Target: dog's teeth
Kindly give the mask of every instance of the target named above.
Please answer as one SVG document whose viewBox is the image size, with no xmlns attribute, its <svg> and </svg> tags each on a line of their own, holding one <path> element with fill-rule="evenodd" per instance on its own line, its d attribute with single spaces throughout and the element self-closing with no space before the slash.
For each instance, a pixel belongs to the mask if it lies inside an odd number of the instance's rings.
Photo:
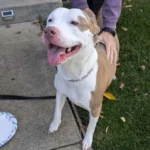
<svg viewBox="0 0 150 150">
<path fill-rule="evenodd" d="M 71 48 L 67 48 L 66 50 L 66 54 L 67 53 L 71 51 Z"/>
<path fill-rule="evenodd" d="M 67 51 L 70 52 L 71 50 L 71 48 L 68 48 Z"/>
</svg>

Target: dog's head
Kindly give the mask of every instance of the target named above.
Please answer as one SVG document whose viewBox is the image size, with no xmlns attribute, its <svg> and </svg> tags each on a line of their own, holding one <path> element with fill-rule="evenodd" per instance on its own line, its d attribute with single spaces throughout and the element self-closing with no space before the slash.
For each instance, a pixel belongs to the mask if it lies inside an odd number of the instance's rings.
<svg viewBox="0 0 150 150">
<path fill-rule="evenodd" d="M 83 49 L 89 45 L 91 43 L 93 43 L 93 36 L 99 31 L 98 28 L 97 24 L 94 24 L 93 20 L 86 13 L 79 9 L 75 9 L 57 8 L 48 16 L 47 21 L 46 28 L 44 29 L 43 36 L 43 40 L 48 49 L 48 62 L 53 65 L 57 65 L 61 64 L 65 62 L 69 59 L 71 59 L 80 53 L 83 53 Z"/>
</svg>

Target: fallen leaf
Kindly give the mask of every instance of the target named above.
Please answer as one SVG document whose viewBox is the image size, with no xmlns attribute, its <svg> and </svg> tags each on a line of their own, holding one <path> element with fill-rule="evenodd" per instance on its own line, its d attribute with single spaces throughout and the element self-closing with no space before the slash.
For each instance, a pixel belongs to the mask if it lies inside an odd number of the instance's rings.
<svg viewBox="0 0 150 150">
<path fill-rule="evenodd" d="M 146 69 L 145 65 L 141 65 L 140 68 L 141 70 L 145 70 Z"/>
<path fill-rule="evenodd" d="M 10 25 L 6 25 L 6 28 L 10 28 L 12 26 Z"/>
<path fill-rule="evenodd" d="M 98 117 L 103 119 L 105 117 L 101 115 Z"/>
<path fill-rule="evenodd" d="M 21 34 L 21 31 L 17 31 L 19 32 L 16 32 L 16 34 Z"/>
<path fill-rule="evenodd" d="M 131 5 L 126 5 L 123 7 L 127 8 L 131 8 L 133 6 Z"/>
<path fill-rule="evenodd" d="M 38 33 L 37 36 L 41 37 L 43 33 L 42 31 Z"/>
<path fill-rule="evenodd" d="M 125 31 L 129 30 L 125 27 L 121 26 L 121 28 Z"/>
<path fill-rule="evenodd" d="M 33 21 L 33 24 L 39 24 L 39 19 L 38 21 L 37 19 Z"/>
<path fill-rule="evenodd" d="M 126 74 L 123 72 L 120 74 L 123 76 Z"/>
<path fill-rule="evenodd" d="M 134 92 L 138 91 L 138 88 L 134 88 L 133 90 Z"/>
<path fill-rule="evenodd" d="M 125 117 L 121 117 L 120 119 L 124 122 L 126 122 L 126 121 Z"/>
<path fill-rule="evenodd" d="M 104 96 L 110 100 L 116 100 L 116 99 L 113 94 L 109 93 L 110 92 L 106 92 L 105 91 Z"/>
<path fill-rule="evenodd" d="M 148 96 L 148 93 L 146 93 L 142 95 L 147 96 Z"/>
<path fill-rule="evenodd" d="M 129 11 L 132 11 L 131 7 L 130 9 L 129 7 Z"/>
<path fill-rule="evenodd" d="M 124 87 L 124 83 L 121 82 L 120 86 L 118 87 L 121 89 L 125 88 Z"/>
<path fill-rule="evenodd" d="M 114 75 L 113 80 L 117 80 L 117 77 L 115 76 Z"/>
<path fill-rule="evenodd" d="M 105 132 L 106 130 L 106 134 L 108 132 L 109 126 L 107 126 Z"/>
</svg>

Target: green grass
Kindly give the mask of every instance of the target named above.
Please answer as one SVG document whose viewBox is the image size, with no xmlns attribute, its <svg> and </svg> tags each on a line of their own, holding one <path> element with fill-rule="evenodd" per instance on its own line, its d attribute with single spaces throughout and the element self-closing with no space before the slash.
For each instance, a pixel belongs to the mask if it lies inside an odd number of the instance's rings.
<svg viewBox="0 0 150 150">
<path fill-rule="evenodd" d="M 120 67 L 118 67 L 116 77 L 117 75 L 117 80 L 113 81 L 111 85 L 107 91 L 113 93 L 117 99 L 116 101 L 110 101 L 104 98 L 103 106 L 103 110 L 102 108 L 104 119 L 99 119 L 94 136 L 93 149 L 96 150 L 150 150 L 150 1 L 146 0 L 133 0 L 130 2 L 125 1 L 123 5 L 129 4 L 133 4 L 131 10 L 128 8 L 123 8 L 121 17 L 120 17 L 117 29 L 120 41 Z M 83 124 L 87 126 L 88 122 L 88 114 L 84 109 L 79 108 L 79 113 L 82 120 Z M 125 83 L 124 89 L 119 88 L 121 82 Z M 126 118 L 126 122 L 124 124 L 120 118 L 122 116 Z M 141 70 L 139 66 L 143 65 L 147 68 L 145 70 Z M 122 30 L 121 26 L 125 27 L 129 30 L 126 31 Z M 133 91 L 134 87 L 138 89 L 137 92 Z M 109 126 L 108 132 L 105 131 L 107 126 Z M 143 95 L 147 92 L 147 96 Z"/>
</svg>

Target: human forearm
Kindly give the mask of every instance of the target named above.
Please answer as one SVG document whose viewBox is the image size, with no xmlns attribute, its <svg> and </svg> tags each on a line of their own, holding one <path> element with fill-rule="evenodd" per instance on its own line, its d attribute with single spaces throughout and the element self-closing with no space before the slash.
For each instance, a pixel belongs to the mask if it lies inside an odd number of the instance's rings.
<svg viewBox="0 0 150 150">
<path fill-rule="evenodd" d="M 122 0 L 104 0 L 103 8 L 102 9 L 103 23 L 103 27 L 107 27 L 109 28 L 116 29 L 116 25 L 120 16 L 121 12 L 122 4 Z"/>
<path fill-rule="evenodd" d="M 81 9 L 88 8 L 87 0 L 71 0 L 72 6 L 74 8 L 80 8 Z"/>
</svg>

